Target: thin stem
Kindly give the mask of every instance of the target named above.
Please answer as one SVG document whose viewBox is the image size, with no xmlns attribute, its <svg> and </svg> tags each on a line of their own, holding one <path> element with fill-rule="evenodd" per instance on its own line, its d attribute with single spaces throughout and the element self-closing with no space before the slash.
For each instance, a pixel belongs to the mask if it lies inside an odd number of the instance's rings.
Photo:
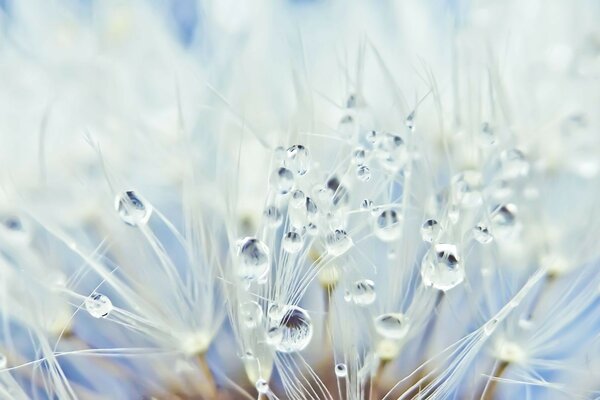
<svg viewBox="0 0 600 400">
<path fill-rule="evenodd" d="M 497 378 L 500 378 L 510 364 L 509 362 L 505 361 L 501 361 L 496 367 L 493 375 L 487 382 L 480 399 L 483 400 L 493 400 L 497 387 L 498 382 Z"/>
<path fill-rule="evenodd" d="M 205 398 L 212 400 L 217 398 L 217 388 L 215 380 L 212 372 L 206 360 L 205 353 L 201 353 L 197 357 L 198 364 L 202 372 L 206 379 L 206 387 Z"/>
</svg>

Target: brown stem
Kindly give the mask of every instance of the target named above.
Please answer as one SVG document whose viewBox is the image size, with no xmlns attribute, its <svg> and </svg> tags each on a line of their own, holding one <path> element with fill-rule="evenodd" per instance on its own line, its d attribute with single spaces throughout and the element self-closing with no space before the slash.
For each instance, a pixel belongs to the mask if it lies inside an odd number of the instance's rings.
<svg viewBox="0 0 600 400">
<path fill-rule="evenodd" d="M 492 377 L 488 381 L 486 385 L 480 398 L 482 400 L 492 400 L 496 391 L 498 382 L 496 378 L 500 378 L 510 364 L 509 362 L 505 361 L 501 361 L 497 366 Z"/>
<path fill-rule="evenodd" d="M 201 353 L 197 357 L 198 364 L 202 372 L 205 377 L 207 382 L 205 392 L 205 397 L 208 399 L 213 400 L 217 398 L 217 388 L 215 380 L 211 370 L 206 360 L 205 353 Z"/>
</svg>

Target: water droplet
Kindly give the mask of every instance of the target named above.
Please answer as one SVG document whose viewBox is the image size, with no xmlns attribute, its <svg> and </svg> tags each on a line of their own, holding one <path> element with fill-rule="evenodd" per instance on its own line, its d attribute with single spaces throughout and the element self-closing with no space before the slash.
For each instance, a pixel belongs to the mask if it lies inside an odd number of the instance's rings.
<svg viewBox="0 0 600 400">
<path fill-rule="evenodd" d="M 305 203 L 305 199 L 306 197 L 303 191 L 297 189 L 293 191 L 291 197 L 290 201 L 290 205 L 295 208 L 301 208 Z"/>
<path fill-rule="evenodd" d="M 269 226 L 273 227 L 273 228 L 277 227 L 281 224 L 282 220 L 282 215 L 278 207 L 273 205 L 271 205 L 266 207 L 263 213 L 264 216 Z"/>
<path fill-rule="evenodd" d="M 497 326 L 498 322 L 498 320 L 496 319 L 492 319 L 485 324 L 483 329 L 484 333 L 486 336 L 490 336 L 495 330 Z"/>
<path fill-rule="evenodd" d="M 421 276 L 424 285 L 433 287 L 439 290 L 445 291 L 451 289 L 456 286 L 464 280 L 464 271 L 460 262 L 457 247 L 451 244 L 436 244 L 423 256 L 421 267 Z"/>
<path fill-rule="evenodd" d="M 375 220 L 374 232 L 379 239 L 386 242 L 392 241 L 398 238 L 402 231 L 402 216 L 394 209 L 386 209 L 378 214 Z"/>
<path fill-rule="evenodd" d="M 390 339 L 402 339 L 408 333 L 409 325 L 407 317 L 401 313 L 386 313 L 375 318 L 375 328 L 378 333 L 385 338 Z"/>
<path fill-rule="evenodd" d="M 287 149 L 287 158 L 285 162 L 285 166 L 301 176 L 305 175 L 308 172 L 310 164 L 310 159 L 308 149 L 302 145 L 293 145 Z"/>
<path fill-rule="evenodd" d="M 441 232 L 441 227 L 437 220 L 433 219 L 428 219 L 422 224 L 420 232 L 421 234 L 422 240 L 426 242 L 431 243 L 438 237 Z"/>
<path fill-rule="evenodd" d="M 517 206 L 511 203 L 507 203 L 505 204 L 500 204 L 493 207 L 490 215 L 490 219 L 492 224 L 494 228 L 494 232 L 497 233 L 497 231 L 506 232 L 510 231 L 511 228 L 515 226 L 516 222 L 517 212 Z"/>
<path fill-rule="evenodd" d="M 2 230 L 5 234 L 2 238 L 15 244 L 28 244 L 31 240 L 31 235 L 29 231 L 26 227 L 23 220 L 19 217 L 15 215 L 7 215 L 2 218 L 0 224 Z"/>
<path fill-rule="evenodd" d="M 374 144 L 377 142 L 378 136 L 379 136 L 377 131 L 373 130 L 371 130 L 366 133 L 365 137 L 368 143 Z"/>
<path fill-rule="evenodd" d="M 405 124 L 410 131 L 414 130 L 415 126 L 414 122 L 415 118 L 415 112 L 414 110 L 406 117 L 405 122 Z"/>
<path fill-rule="evenodd" d="M 279 326 L 282 336 L 280 343 L 276 346 L 276 350 L 280 352 L 289 353 L 301 351 L 310 343 L 313 333 L 313 328 L 311 320 L 307 312 L 302 308 L 295 306 L 288 306 L 280 322 Z"/>
<path fill-rule="evenodd" d="M 496 137 L 493 129 L 488 122 L 483 122 L 485 123 L 482 123 L 480 134 L 481 144 L 485 146 L 492 146 L 496 144 Z"/>
<path fill-rule="evenodd" d="M 356 149 L 355 149 L 353 153 L 353 160 L 355 164 L 359 166 L 364 164 L 366 157 L 366 152 L 364 148 L 360 147 Z"/>
<path fill-rule="evenodd" d="M 8 361 L 6 355 L 2 353 L 0 353 L 0 369 L 5 369 L 7 366 L 8 365 Z"/>
<path fill-rule="evenodd" d="M 479 171 L 467 170 L 455 175 L 452 179 L 452 186 L 454 199 L 456 202 L 464 207 L 476 207 L 482 204 L 482 199 L 481 191 L 482 185 L 482 175 Z"/>
<path fill-rule="evenodd" d="M 350 300 L 355 304 L 360 305 L 368 305 L 373 303 L 376 298 L 376 294 L 374 282 L 370 280 L 365 279 L 354 282 L 349 291 Z"/>
<path fill-rule="evenodd" d="M 294 182 L 294 177 L 292 171 L 283 167 L 278 168 L 272 173 L 270 181 L 271 184 L 279 194 L 285 195 L 292 189 Z"/>
<path fill-rule="evenodd" d="M 363 210 L 371 210 L 371 209 L 373 206 L 373 202 L 369 199 L 364 199 L 361 203 L 360 208 Z"/>
<path fill-rule="evenodd" d="M 486 244 L 490 243 L 493 239 L 493 237 L 488 228 L 485 224 L 481 223 L 478 223 L 473 229 L 473 237 L 474 237 L 476 241 L 482 244 Z"/>
<path fill-rule="evenodd" d="M 263 314 L 262 309 L 258 303 L 253 301 L 248 301 L 241 304 L 239 310 L 241 319 L 245 326 L 252 329 L 257 327 L 261 323 Z"/>
<path fill-rule="evenodd" d="M 308 218 L 310 219 L 316 217 L 318 213 L 318 209 L 317 205 L 312 198 L 308 197 L 306 197 L 305 204 Z"/>
<path fill-rule="evenodd" d="M 112 310 L 113 306 L 111 300 L 106 296 L 100 293 L 94 292 L 85 300 L 85 305 L 86 309 L 91 316 L 95 318 L 104 318 L 108 316 Z"/>
<path fill-rule="evenodd" d="M 334 368 L 335 374 L 338 378 L 343 378 L 347 376 L 347 369 L 346 364 L 342 363 L 337 363 Z"/>
<path fill-rule="evenodd" d="M 353 241 L 347 234 L 344 230 L 340 229 L 336 229 L 335 231 L 331 232 L 326 236 L 325 241 L 326 248 L 330 255 L 335 256 L 339 256 L 343 254 L 349 250 L 353 245 Z"/>
<path fill-rule="evenodd" d="M 239 242 L 238 256 L 239 260 L 238 272 L 238 276 L 244 280 L 250 281 L 255 280 L 265 275 L 268 271 L 270 267 L 270 251 L 267 245 L 255 238 L 250 237 L 246 237 Z"/>
<path fill-rule="evenodd" d="M 267 332 L 267 335 L 266 340 L 268 344 L 274 347 L 275 347 L 279 346 L 281 342 L 283 337 L 283 333 L 282 329 L 278 326 L 273 326 L 275 327 L 270 327 Z"/>
<path fill-rule="evenodd" d="M 267 381 L 261 378 L 257 380 L 255 386 L 258 393 L 262 394 L 266 394 L 270 392 L 269 386 Z"/>
<path fill-rule="evenodd" d="M 500 161 L 501 169 L 500 173 L 503 179 L 511 180 L 527 176 L 530 168 L 529 163 L 523 153 L 517 149 L 508 149 L 510 150 L 505 150 L 500 153 Z"/>
<path fill-rule="evenodd" d="M 288 231 L 284 236 L 282 240 L 282 246 L 285 251 L 289 253 L 297 253 L 302 249 L 303 245 L 303 239 L 301 235 L 297 232 L 293 231 Z"/>
<path fill-rule="evenodd" d="M 369 168 L 365 165 L 361 165 L 357 168 L 356 172 L 357 178 L 362 181 L 365 182 L 369 181 L 371 177 L 371 173 Z"/>
<path fill-rule="evenodd" d="M 147 223 L 153 211 L 152 206 L 134 191 L 124 191 L 116 196 L 115 203 L 115 208 L 122 220 L 130 226 L 143 225 Z"/>
<path fill-rule="evenodd" d="M 387 133 L 377 140 L 376 145 L 375 154 L 381 166 L 388 171 L 395 172 L 404 167 L 407 162 L 408 162 L 409 154 L 403 139 L 398 135 Z"/>
</svg>

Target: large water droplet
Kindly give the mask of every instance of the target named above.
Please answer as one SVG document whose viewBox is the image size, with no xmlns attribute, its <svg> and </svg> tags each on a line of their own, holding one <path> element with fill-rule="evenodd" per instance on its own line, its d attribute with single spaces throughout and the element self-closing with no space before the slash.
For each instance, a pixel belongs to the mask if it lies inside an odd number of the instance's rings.
<svg viewBox="0 0 600 400">
<path fill-rule="evenodd" d="M 297 232 L 293 231 L 288 231 L 284 236 L 282 240 L 282 246 L 285 251 L 289 253 L 297 253 L 302 249 L 303 245 L 303 239 L 301 235 Z"/>
<path fill-rule="evenodd" d="M 341 229 L 337 229 L 327 235 L 325 239 L 325 243 L 328 253 L 333 256 L 339 256 L 346 252 L 353 246 L 353 240 L 349 237 L 345 231 Z"/>
<path fill-rule="evenodd" d="M 293 145 L 287 149 L 287 158 L 285 161 L 285 166 L 301 176 L 306 174 L 309 169 L 310 163 L 310 159 L 308 149 L 301 145 Z"/>
<path fill-rule="evenodd" d="M 255 280 L 265 275 L 268 271 L 270 267 L 270 251 L 267 245 L 255 238 L 250 237 L 246 237 L 239 242 L 238 256 L 239 260 L 238 272 L 238 276 L 244 280 L 250 281 Z"/>
<path fill-rule="evenodd" d="M 398 238 L 402 231 L 402 215 L 394 209 L 386 209 L 379 213 L 375 219 L 374 234 L 380 239 L 387 242 L 392 241 Z"/>
<path fill-rule="evenodd" d="M 437 239 L 437 238 L 441 232 L 441 227 L 437 220 L 433 219 L 427 219 L 422 225 L 420 230 L 421 236 L 423 241 L 430 243 Z"/>
<path fill-rule="evenodd" d="M 365 279 L 357 281 L 350 287 L 349 292 L 349 300 L 358 305 L 368 305 L 373 303 L 376 298 L 376 294 L 374 282 L 370 280 Z"/>
<path fill-rule="evenodd" d="M 255 328 L 261 323 L 263 315 L 262 309 L 258 303 L 253 301 L 248 301 L 241 304 L 239 310 L 241 319 L 244 324 L 247 328 Z"/>
<path fill-rule="evenodd" d="M 439 290 L 445 291 L 453 288 L 464 280 L 464 271 L 459 258 L 457 247 L 451 244 L 437 244 L 424 255 L 421 266 L 421 276 L 424 285 L 433 287 Z"/>
<path fill-rule="evenodd" d="M 376 331 L 385 338 L 390 339 L 402 339 L 408 333 L 409 325 L 407 317 L 401 313 L 388 313 L 377 316 L 374 323 Z"/>
<path fill-rule="evenodd" d="M 276 351 L 287 353 L 297 352 L 303 350 L 311 341 L 313 333 L 313 328 L 311 320 L 307 312 L 302 308 L 295 306 L 288 306 L 280 322 L 279 326 L 282 335 L 280 343 L 276 347 Z"/>
<path fill-rule="evenodd" d="M 280 167 L 273 171 L 270 181 L 271 184 L 279 194 L 285 195 L 292 189 L 294 182 L 294 177 L 292 171 L 284 167 Z"/>
<path fill-rule="evenodd" d="M 342 363 L 337 363 L 339 364 L 336 364 L 334 369 L 335 375 L 339 378 L 343 378 L 347 376 L 347 369 L 346 364 Z"/>
<path fill-rule="evenodd" d="M 86 309 L 91 316 L 95 318 L 104 318 L 108 316 L 112 310 L 113 306 L 111 300 L 106 296 L 100 293 L 94 292 L 85 300 L 85 305 Z"/>
<path fill-rule="evenodd" d="M 153 211 L 152 206 L 148 203 L 140 196 L 133 191 L 129 190 L 121 193 L 116 196 L 115 203 L 115 208 L 122 220 L 130 226 L 143 225 L 147 223 Z"/>
</svg>

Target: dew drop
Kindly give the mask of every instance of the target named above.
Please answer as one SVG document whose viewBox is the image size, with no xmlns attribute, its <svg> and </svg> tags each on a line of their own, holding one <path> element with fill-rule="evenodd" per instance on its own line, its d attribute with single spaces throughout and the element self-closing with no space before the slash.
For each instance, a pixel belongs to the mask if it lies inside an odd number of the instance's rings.
<svg viewBox="0 0 600 400">
<path fill-rule="evenodd" d="M 347 235 L 346 231 L 341 229 L 337 229 L 328 234 L 325 239 L 325 245 L 330 255 L 334 256 L 339 256 L 343 254 L 349 250 L 353 246 L 353 242 L 351 238 Z"/>
<path fill-rule="evenodd" d="M 464 279 L 464 271 L 460 262 L 457 247 L 451 244 L 436 244 L 423 257 L 421 265 L 421 275 L 423 283 L 426 286 L 445 291 L 451 289 L 461 283 Z"/>
<path fill-rule="evenodd" d="M 494 233 L 497 230 L 509 231 L 508 230 L 515 226 L 517 214 L 517 208 L 515 204 L 510 203 L 507 203 L 494 206 L 490 214 L 490 219 L 494 228 Z"/>
<path fill-rule="evenodd" d="M 270 267 L 270 251 L 267 245 L 255 238 L 251 237 L 246 237 L 239 242 L 238 255 L 239 261 L 238 276 L 244 280 L 249 281 L 253 281 L 267 274 Z"/>
<path fill-rule="evenodd" d="M 481 144 L 485 146 L 492 146 L 497 143 L 496 142 L 496 137 L 493 129 L 488 122 L 484 122 L 483 124 L 482 122 L 480 134 Z"/>
<path fill-rule="evenodd" d="M 365 165 L 361 165 L 357 168 L 356 172 L 357 178 L 362 181 L 365 182 L 369 181 L 371 177 L 371 172 L 369 168 Z"/>
<path fill-rule="evenodd" d="M 292 189 L 294 182 L 294 176 L 292 172 L 288 169 L 284 167 L 280 167 L 273 171 L 270 181 L 271 185 L 275 188 L 278 193 L 284 195 L 288 193 Z"/>
<path fill-rule="evenodd" d="M 401 313 L 386 313 L 375 318 L 375 328 L 378 333 L 385 338 L 390 339 L 402 339 L 408 333 L 409 325 L 407 317 Z"/>
<path fill-rule="evenodd" d="M 376 294 L 374 282 L 370 280 L 365 279 L 354 282 L 349 291 L 350 300 L 355 304 L 363 306 L 371 304 L 376 300 Z"/>
<path fill-rule="evenodd" d="M 265 394 L 269 393 L 270 390 L 269 385 L 267 381 L 261 378 L 257 380 L 255 386 L 257 391 L 261 394 Z"/>
<path fill-rule="evenodd" d="M 289 253 L 297 253 L 302 249 L 303 245 L 303 239 L 301 235 L 297 232 L 293 231 L 288 231 L 284 236 L 282 240 L 282 246 L 285 251 Z"/>
<path fill-rule="evenodd" d="M 378 136 L 379 136 L 377 131 L 373 130 L 371 130 L 366 133 L 365 138 L 369 143 L 374 144 L 377 142 Z"/>
<path fill-rule="evenodd" d="M 363 210 L 371 210 L 371 209 L 373 206 L 373 202 L 369 199 L 364 199 L 361 203 L 360 208 Z"/>
<path fill-rule="evenodd" d="M 366 152 L 364 148 L 360 147 L 356 149 L 355 149 L 353 153 L 353 161 L 356 165 L 360 166 L 364 164 L 366 157 Z"/>
<path fill-rule="evenodd" d="M 105 318 L 109 315 L 113 308 L 111 300 L 106 296 L 100 293 L 94 292 L 85 300 L 85 305 L 86 309 L 91 316 L 95 318 Z"/>
<path fill-rule="evenodd" d="M 376 143 L 376 148 L 374 153 L 379 161 L 380 165 L 388 171 L 395 172 L 404 167 L 408 160 L 409 154 L 403 139 L 397 135 L 386 133 L 380 139 L 379 137 Z"/>
<path fill-rule="evenodd" d="M 22 219 L 15 215 L 7 215 L 2 218 L 0 224 L 2 229 L 5 234 L 5 240 L 9 241 L 15 244 L 28 244 L 31 240 L 31 235 L 29 231 L 24 224 Z"/>
<path fill-rule="evenodd" d="M 143 225 L 147 223 L 153 211 L 152 206 L 136 193 L 131 190 L 129 191 L 125 191 L 117 195 L 115 201 L 115 208 L 123 222 L 131 226 Z"/>
<path fill-rule="evenodd" d="M 490 336 L 495 330 L 497 326 L 498 322 L 498 320 L 497 319 L 493 319 L 489 321 L 484 325 L 483 331 L 486 336 Z"/>
<path fill-rule="evenodd" d="M 486 225 L 482 223 L 478 223 L 473 229 L 473 236 L 476 241 L 482 244 L 486 244 L 490 243 L 493 239 L 493 237 L 489 229 Z"/>
<path fill-rule="evenodd" d="M 415 112 L 414 110 L 406 117 L 405 122 L 405 124 L 408 129 L 412 131 L 414 130 L 415 126 L 414 119 L 415 121 Z"/>
<path fill-rule="evenodd" d="M 378 214 L 375 220 L 374 232 L 379 239 L 386 242 L 392 241 L 398 238 L 402 231 L 402 216 L 394 209 L 386 209 Z"/>
<path fill-rule="evenodd" d="M 479 171 L 467 170 L 455 175 L 452 179 L 452 186 L 454 198 L 457 204 L 470 208 L 480 206 L 483 200 L 481 195 L 482 183 L 482 175 Z"/>
<path fill-rule="evenodd" d="M 241 304 L 239 310 L 241 319 L 244 324 L 247 328 L 255 328 L 261 323 L 263 314 L 262 313 L 262 309 L 258 303 L 253 301 L 248 301 Z"/>
<path fill-rule="evenodd" d="M 297 306 L 288 306 L 281 320 L 279 326 L 282 335 L 280 343 L 275 346 L 277 351 L 287 353 L 297 352 L 303 350 L 311 341 L 313 333 L 313 326 L 310 318 L 307 312 L 303 309 Z"/>
<path fill-rule="evenodd" d="M 343 378 L 347 376 L 347 369 L 346 364 L 342 363 L 337 363 L 334 368 L 335 374 L 338 378 Z"/>
<path fill-rule="evenodd" d="M 280 345 L 283 337 L 283 333 L 282 329 L 278 326 L 276 326 L 268 329 L 266 340 L 268 344 L 274 347 L 276 347 Z"/>
<path fill-rule="evenodd" d="M 2 353 L 0 353 L 0 369 L 5 369 L 7 367 L 8 363 L 6 355 Z"/>
<path fill-rule="evenodd" d="M 420 231 L 422 240 L 426 242 L 431 243 L 438 237 L 441 232 L 441 227 L 437 220 L 433 219 L 427 219 L 422 225 Z"/>
<path fill-rule="evenodd" d="M 263 213 L 264 216 L 269 226 L 274 228 L 279 226 L 281 224 L 282 220 L 282 215 L 278 207 L 273 205 L 271 205 L 266 207 Z"/>
<path fill-rule="evenodd" d="M 295 208 L 302 208 L 305 203 L 306 196 L 305 195 L 303 191 L 297 189 L 293 191 L 291 197 L 290 201 L 290 205 Z"/>
<path fill-rule="evenodd" d="M 287 158 L 285 161 L 285 166 L 301 176 L 305 175 L 309 171 L 310 159 L 308 149 L 302 145 L 293 145 L 287 149 Z"/>
<path fill-rule="evenodd" d="M 501 175 L 503 179 L 511 180 L 524 177 L 528 175 L 530 167 L 529 163 L 523 153 L 517 149 L 503 150 L 500 155 Z"/>
</svg>

